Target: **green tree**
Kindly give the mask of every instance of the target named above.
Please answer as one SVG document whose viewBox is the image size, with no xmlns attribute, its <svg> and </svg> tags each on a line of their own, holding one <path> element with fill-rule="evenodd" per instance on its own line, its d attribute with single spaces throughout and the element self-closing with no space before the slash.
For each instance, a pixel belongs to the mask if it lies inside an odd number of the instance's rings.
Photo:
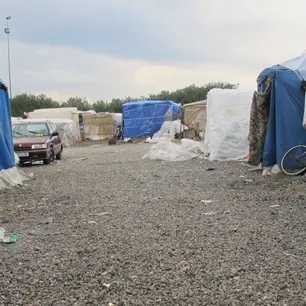
<svg viewBox="0 0 306 306">
<path fill-rule="evenodd" d="M 92 107 L 85 97 L 81 97 L 75 96 L 77 97 L 71 97 L 65 102 L 61 104 L 61 107 L 75 107 L 79 110 L 82 111 L 86 111 L 91 109 Z"/>
<path fill-rule="evenodd" d="M 100 100 L 98 101 L 94 103 L 93 102 L 92 109 L 95 110 L 97 113 L 102 112 L 107 112 L 109 107 L 109 104 L 106 102 L 102 100 Z"/>
<path fill-rule="evenodd" d="M 239 86 L 228 83 L 216 82 L 214 83 L 210 83 L 200 86 L 191 85 L 184 88 L 173 91 L 164 90 L 156 94 L 150 94 L 146 96 L 134 97 L 128 97 L 121 99 L 116 98 L 111 100 L 110 102 L 100 100 L 92 104 L 91 105 L 85 97 L 71 97 L 66 101 L 61 104 L 57 101 L 55 101 L 43 94 L 39 95 L 28 94 L 26 93 L 15 96 L 11 101 L 12 116 L 16 117 L 23 116 L 25 112 L 29 112 L 37 109 L 46 108 L 69 107 L 75 107 L 79 110 L 87 111 L 88 110 L 93 109 L 97 112 L 122 112 L 122 105 L 125 103 L 142 100 L 170 100 L 175 102 L 184 104 L 202 100 L 205 100 L 209 91 L 214 88 L 221 88 L 225 89 L 236 88 Z"/>
<path fill-rule="evenodd" d="M 13 117 L 24 117 L 24 112 L 30 112 L 36 110 L 34 109 L 51 108 L 56 108 L 60 106 L 59 102 L 55 101 L 43 94 L 37 95 L 30 94 L 24 93 L 25 94 L 18 95 L 11 99 L 11 112 Z"/>
</svg>

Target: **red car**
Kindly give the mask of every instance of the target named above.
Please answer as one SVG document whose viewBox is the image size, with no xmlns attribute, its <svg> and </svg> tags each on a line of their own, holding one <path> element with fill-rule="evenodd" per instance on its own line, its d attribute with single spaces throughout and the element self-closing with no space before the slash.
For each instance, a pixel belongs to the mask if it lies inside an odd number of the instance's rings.
<svg viewBox="0 0 306 306">
<path fill-rule="evenodd" d="M 34 119 L 32 120 L 22 120 L 18 123 L 14 123 L 12 127 L 14 144 L 14 152 L 19 156 L 21 166 L 25 163 L 37 161 L 42 161 L 46 164 L 49 164 L 55 160 L 53 159 L 61 160 L 63 151 L 63 146 L 60 138 L 55 126 L 51 121 L 47 120 L 42 120 Z"/>
</svg>

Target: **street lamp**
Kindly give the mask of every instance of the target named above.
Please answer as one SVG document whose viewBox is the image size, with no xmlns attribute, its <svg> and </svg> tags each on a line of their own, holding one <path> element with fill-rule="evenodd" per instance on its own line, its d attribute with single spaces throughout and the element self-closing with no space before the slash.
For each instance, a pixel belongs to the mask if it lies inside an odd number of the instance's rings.
<svg viewBox="0 0 306 306">
<path fill-rule="evenodd" d="M 6 25 L 7 25 L 4 31 L 7 36 L 7 40 L 8 56 L 8 62 L 9 80 L 9 87 L 10 99 L 12 99 L 12 94 L 11 77 L 11 72 L 10 55 L 10 36 L 9 21 L 11 18 L 11 16 L 7 16 L 6 19 Z"/>
</svg>

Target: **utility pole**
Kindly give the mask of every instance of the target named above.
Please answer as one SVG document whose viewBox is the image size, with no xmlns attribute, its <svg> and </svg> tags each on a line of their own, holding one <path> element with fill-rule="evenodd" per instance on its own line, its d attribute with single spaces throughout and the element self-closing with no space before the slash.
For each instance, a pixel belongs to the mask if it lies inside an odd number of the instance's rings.
<svg viewBox="0 0 306 306">
<path fill-rule="evenodd" d="M 6 29 L 5 27 L 4 31 L 7 36 L 7 45 L 8 59 L 8 63 L 9 81 L 9 89 L 10 99 L 12 99 L 12 93 L 11 76 L 11 68 L 10 51 L 10 34 L 9 21 L 11 18 L 11 16 L 7 16 L 6 19 Z"/>
</svg>

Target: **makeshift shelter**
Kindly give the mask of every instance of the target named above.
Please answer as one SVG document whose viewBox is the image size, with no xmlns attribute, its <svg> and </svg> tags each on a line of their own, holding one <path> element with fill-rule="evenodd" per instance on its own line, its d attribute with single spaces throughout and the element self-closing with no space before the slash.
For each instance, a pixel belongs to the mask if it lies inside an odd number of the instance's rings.
<svg viewBox="0 0 306 306">
<path fill-rule="evenodd" d="M 7 88 L 3 81 L 0 78 L 0 153 L 0 188 L 7 188 L 19 185 L 21 185 L 23 181 L 32 179 L 31 177 L 19 170 L 16 166 L 15 158 L 18 160 L 15 156 L 14 152 L 12 132 L 11 124 L 10 104 L 8 95 Z"/>
<path fill-rule="evenodd" d="M 248 142 L 249 120 L 253 91 L 244 91 L 237 89 L 216 89 L 209 90 L 207 97 L 207 122 L 204 141 L 205 147 L 205 153 L 209 155 L 209 160 L 235 160 L 243 158 L 248 154 Z"/>
<path fill-rule="evenodd" d="M 306 80 L 306 54 L 298 57 L 278 65 L 267 68 L 261 72 L 257 79 L 258 91 L 254 96 L 253 107 L 254 110 L 251 116 L 251 125 L 256 125 L 257 117 L 257 113 L 261 114 L 263 111 L 263 104 L 256 101 L 257 100 L 264 101 L 267 112 L 257 131 L 250 133 L 250 159 L 251 165 L 261 161 L 263 167 L 269 167 L 276 164 L 280 165 L 282 158 L 288 149 L 296 145 L 306 143 L 306 131 L 303 126 L 303 115 L 305 108 L 305 91 L 302 87 L 302 80 Z M 260 136 L 256 138 L 256 132 L 261 131 Z M 258 109 L 256 113 L 255 108 Z"/>
<path fill-rule="evenodd" d="M 156 101 L 144 101 L 130 102 L 123 105 L 124 138 L 144 137 L 148 136 L 152 137 L 157 131 L 159 131 L 162 125 L 166 121 L 171 121 L 175 119 L 180 116 L 181 112 L 181 105 L 167 100 L 163 101 L 160 100 Z"/>
<path fill-rule="evenodd" d="M 206 124 L 206 107 L 207 101 L 205 100 L 186 104 L 185 103 L 182 107 L 182 124 L 186 125 L 189 128 L 196 128 L 200 131 L 202 132 L 205 130 Z"/>
<path fill-rule="evenodd" d="M 74 133 L 76 142 L 80 142 L 81 140 L 80 130 L 79 125 L 79 119 L 78 112 L 77 108 L 70 107 L 72 108 L 66 107 L 68 108 L 64 108 L 42 109 L 38 109 L 31 112 L 24 114 L 27 115 L 28 119 L 40 119 L 44 118 L 49 119 L 61 119 L 72 120 L 74 123 Z"/>
<path fill-rule="evenodd" d="M 49 119 L 50 121 L 54 123 L 56 127 L 62 142 L 62 143 L 65 147 L 69 147 L 69 146 L 74 144 L 78 141 L 77 140 L 78 135 L 76 135 L 75 128 L 75 123 L 73 120 L 65 119 Z"/>
<path fill-rule="evenodd" d="M 186 138 L 195 138 L 200 136 L 201 134 L 204 135 L 204 133 L 206 125 L 206 106 L 207 102 L 208 101 L 205 100 L 186 104 L 182 106 L 182 124 L 187 127 L 189 128 L 184 130 L 183 131 L 183 137 Z"/>
<path fill-rule="evenodd" d="M 120 122 L 117 115 L 113 113 L 105 113 L 89 114 L 83 113 L 82 115 L 83 119 L 83 123 L 85 134 L 85 138 L 93 140 L 108 139 L 114 136 L 116 132 L 117 126 L 118 126 L 117 121 Z"/>
<path fill-rule="evenodd" d="M 114 118 L 116 122 L 116 127 L 120 127 L 118 126 L 122 127 L 123 125 L 123 117 L 122 113 L 113 113 Z"/>
<path fill-rule="evenodd" d="M 40 122 L 42 120 L 48 120 L 54 124 L 55 125 L 61 139 L 61 141 L 64 147 L 68 147 L 71 145 L 76 143 L 75 129 L 75 125 L 73 120 L 64 119 L 44 118 L 41 118 L 37 119 L 31 119 L 31 123 L 36 121 Z M 16 123 L 24 121 L 27 122 L 28 120 L 19 119 Z M 14 122 L 11 123 L 14 125 Z"/>
</svg>

